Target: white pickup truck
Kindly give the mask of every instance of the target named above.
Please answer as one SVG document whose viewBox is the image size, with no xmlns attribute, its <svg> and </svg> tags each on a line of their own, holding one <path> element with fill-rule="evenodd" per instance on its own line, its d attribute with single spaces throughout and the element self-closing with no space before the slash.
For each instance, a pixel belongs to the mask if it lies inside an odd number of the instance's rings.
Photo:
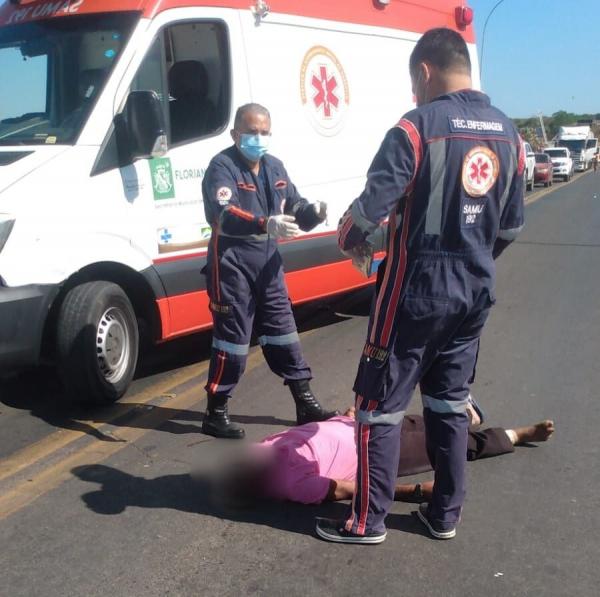
<svg viewBox="0 0 600 597">
<path fill-rule="evenodd" d="M 548 154 L 553 164 L 553 177 L 562 177 L 564 182 L 570 180 L 574 171 L 574 166 L 569 149 L 564 147 L 549 147 L 543 149 L 543 152 Z"/>
</svg>

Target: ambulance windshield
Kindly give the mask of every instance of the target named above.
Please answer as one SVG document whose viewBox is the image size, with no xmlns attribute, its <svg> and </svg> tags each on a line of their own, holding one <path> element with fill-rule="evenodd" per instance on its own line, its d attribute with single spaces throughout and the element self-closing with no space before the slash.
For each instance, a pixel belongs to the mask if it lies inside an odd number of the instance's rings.
<svg viewBox="0 0 600 597">
<path fill-rule="evenodd" d="M 74 144 L 110 74 L 138 18 L 138 14 L 120 13 L 115 15 L 76 16 L 44 20 L 0 28 L 0 70 L 2 77 L 0 92 L 0 145 L 61 144 Z"/>
</svg>

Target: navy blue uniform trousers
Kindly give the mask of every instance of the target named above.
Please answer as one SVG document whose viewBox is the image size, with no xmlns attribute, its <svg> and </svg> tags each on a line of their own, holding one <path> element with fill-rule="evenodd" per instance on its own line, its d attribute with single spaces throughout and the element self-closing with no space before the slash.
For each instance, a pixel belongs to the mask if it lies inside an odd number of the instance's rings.
<svg viewBox="0 0 600 597">
<path fill-rule="evenodd" d="M 244 372 L 254 324 L 265 359 L 273 372 L 286 380 L 311 379 L 311 372 L 303 356 L 284 277 L 282 260 L 275 239 L 265 237 L 254 240 L 242 240 L 214 235 L 209 251 L 206 271 L 208 292 L 214 326 L 211 359 L 206 390 L 213 394 L 229 396 Z"/>
<path fill-rule="evenodd" d="M 389 352 L 367 344 L 362 355 L 354 388 L 357 394 L 357 446 L 358 456 L 357 485 L 346 529 L 358 534 L 385 529 L 384 520 L 393 500 L 394 484 L 399 465 L 401 423 L 416 386 L 420 386 L 423 403 L 427 451 L 435 476 L 435 490 L 430 514 L 442 527 L 454 525 L 459 519 L 465 492 L 464 464 L 467 447 L 469 421 L 466 412 L 470 382 L 476 361 L 480 335 L 494 300 L 490 293 L 493 283 L 490 276 L 494 269 L 492 254 L 444 254 L 423 252 L 409 257 L 398 311 L 390 315 L 391 339 Z M 373 302 L 368 335 L 378 307 L 378 292 Z"/>
</svg>

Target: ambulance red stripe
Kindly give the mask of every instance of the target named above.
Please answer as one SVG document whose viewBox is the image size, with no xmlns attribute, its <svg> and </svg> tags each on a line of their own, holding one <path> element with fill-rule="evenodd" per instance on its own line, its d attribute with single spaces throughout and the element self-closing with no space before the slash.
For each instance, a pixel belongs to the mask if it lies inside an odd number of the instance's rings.
<svg viewBox="0 0 600 597">
<path fill-rule="evenodd" d="M 320 0 L 268 0 L 271 14 L 280 13 L 307 18 L 314 18 L 354 24 L 397 29 L 410 32 L 421 33 L 433 27 L 445 26 L 458 31 L 455 12 L 456 8 L 465 4 L 459 0 L 423 0 L 417 4 L 412 2 L 394 1 L 382 6 L 373 0 L 347 0 L 343 2 L 324 2 Z M 13 24 L 52 17 L 64 17 L 74 14 L 85 14 L 124 11 L 139 11 L 146 17 L 151 18 L 165 10 L 182 7 L 200 6 L 248 10 L 252 0 L 209 0 L 205 2 L 197 2 L 190 0 L 71 0 L 67 3 L 61 0 L 41 0 L 33 2 L 18 4 L 5 3 L 0 9 L 0 25 Z M 471 25 L 461 32 L 468 43 L 474 43 L 474 31 Z"/>
<path fill-rule="evenodd" d="M 291 300 L 295 305 L 353 290 L 369 285 L 371 281 L 363 277 L 357 270 L 353 268 L 349 259 L 337 262 L 286 273 L 286 282 Z M 209 299 L 205 290 L 199 290 L 157 299 L 156 302 L 161 321 L 161 342 L 181 336 L 208 329 L 213 325 L 209 308 Z"/>
</svg>

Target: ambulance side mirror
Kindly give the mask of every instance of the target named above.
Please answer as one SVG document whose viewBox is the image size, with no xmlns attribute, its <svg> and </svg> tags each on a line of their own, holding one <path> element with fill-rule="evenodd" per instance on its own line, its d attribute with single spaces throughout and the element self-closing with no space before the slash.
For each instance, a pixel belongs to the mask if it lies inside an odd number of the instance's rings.
<svg viewBox="0 0 600 597">
<path fill-rule="evenodd" d="M 126 132 L 126 138 L 129 156 L 132 162 L 138 159 L 144 159 L 164 156 L 168 149 L 166 126 L 164 115 L 160 100 L 155 91 L 131 91 L 126 102 L 124 112 Z"/>
</svg>

